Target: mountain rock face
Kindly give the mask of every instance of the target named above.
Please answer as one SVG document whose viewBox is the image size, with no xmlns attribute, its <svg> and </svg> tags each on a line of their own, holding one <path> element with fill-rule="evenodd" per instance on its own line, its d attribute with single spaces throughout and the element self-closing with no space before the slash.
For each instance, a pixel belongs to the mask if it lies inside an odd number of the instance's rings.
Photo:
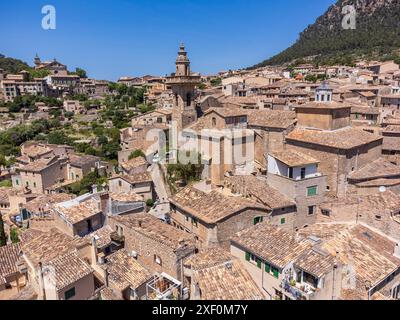
<svg viewBox="0 0 400 320">
<path fill-rule="evenodd" d="M 268 65 L 276 65 L 286 63 L 298 59 L 309 57 L 330 58 L 334 60 L 346 59 L 351 55 L 369 55 L 373 53 L 381 54 L 391 54 L 400 48 L 400 0 L 339 0 L 336 4 L 332 5 L 325 14 L 318 18 L 315 23 L 309 26 L 301 33 L 299 38 L 296 43 L 284 51 L 254 67 L 260 67 Z M 347 6 L 353 6 L 355 14 L 355 29 L 349 27 L 349 17 L 350 8 L 344 9 Z"/>
</svg>

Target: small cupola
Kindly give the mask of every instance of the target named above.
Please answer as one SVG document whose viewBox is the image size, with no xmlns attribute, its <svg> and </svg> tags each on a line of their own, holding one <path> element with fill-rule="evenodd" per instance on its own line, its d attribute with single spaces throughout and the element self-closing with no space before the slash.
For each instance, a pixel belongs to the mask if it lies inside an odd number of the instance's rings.
<svg viewBox="0 0 400 320">
<path fill-rule="evenodd" d="M 332 102 L 333 92 L 333 90 L 326 81 L 324 81 L 321 86 L 318 87 L 315 92 L 315 101 L 321 103 L 328 103 Z"/>
</svg>

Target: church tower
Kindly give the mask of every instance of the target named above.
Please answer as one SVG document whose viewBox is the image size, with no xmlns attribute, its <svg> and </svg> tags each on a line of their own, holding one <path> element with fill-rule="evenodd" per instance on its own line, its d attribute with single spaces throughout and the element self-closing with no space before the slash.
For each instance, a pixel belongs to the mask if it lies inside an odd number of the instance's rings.
<svg viewBox="0 0 400 320">
<path fill-rule="evenodd" d="M 37 68 L 40 64 L 41 66 L 41 60 L 38 55 L 37 53 L 34 59 L 34 63 Z"/>
<path fill-rule="evenodd" d="M 176 61 L 176 72 L 169 77 L 167 77 L 167 84 L 171 87 L 174 97 L 172 117 L 175 122 L 176 120 L 178 132 L 197 120 L 197 114 L 195 104 L 195 89 L 201 82 L 200 75 L 195 75 L 191 73 L 190 66 L 190 61 L 185 50 L 185 46 L 181 44 Z"/>
</svg>

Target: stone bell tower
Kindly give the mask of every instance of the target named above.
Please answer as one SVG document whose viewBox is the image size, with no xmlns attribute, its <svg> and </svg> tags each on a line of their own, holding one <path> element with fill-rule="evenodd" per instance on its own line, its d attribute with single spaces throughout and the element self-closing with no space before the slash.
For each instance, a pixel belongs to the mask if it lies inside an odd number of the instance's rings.
<svg viewBox="0 0 400 320">
<path fill-rule="evenodd" d="M 181 44 L 176 61 L 176 72 L 167 78 L 166 82 L 171 88 L 174 96 L 174 100 L 172 118 L 177 124 L 178 132 L 197 120 L 197 116 L 195 102 L 195 88 L 201 83 L 201 79 L 200 75 L 195 75 L 190 72 L 190 60 L 188 59 L 184 44 Z"/>
<path fill-rule="evenodd" d="M 41 60 L 38 55 L 37 53 L 34 59 L 34 63 L 36 67 L 40 66 L 41 64 Z"/>
</svg>

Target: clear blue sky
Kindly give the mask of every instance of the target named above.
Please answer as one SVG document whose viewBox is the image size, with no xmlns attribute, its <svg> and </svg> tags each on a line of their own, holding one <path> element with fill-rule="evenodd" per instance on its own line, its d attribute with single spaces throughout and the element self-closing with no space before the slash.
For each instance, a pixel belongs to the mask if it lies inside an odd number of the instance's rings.
<svg viewBox="0 0 400 320">
<path fill-rule="evenodd" d="M 253 65 L 284 49 L 296 40 L 299 33 L 325 11 L 336 0 L 160 0 L 14 0 L 2 3 L 0 13 L 0 26 L 3 31 L 0 43 L 0 53 L 23 60 L 31 64 L 36 53 L 44 60 L 56 58 L 73 70 L 77 67 L 82 67 L 88 71 L 89 76 L 101 79 L 115 80 L 124 75 L 138 76 L 146 74 L 163 75 L 174 71 L 174 62 L 180 41 L 186 44 L 192 64 L 192 70 L 206 74 Z M 57 11 L 57 29 L 45 31 L 41 27 L 42 14 L 40 9 L 47 4 L 54 5 Z"/>
</svg>

